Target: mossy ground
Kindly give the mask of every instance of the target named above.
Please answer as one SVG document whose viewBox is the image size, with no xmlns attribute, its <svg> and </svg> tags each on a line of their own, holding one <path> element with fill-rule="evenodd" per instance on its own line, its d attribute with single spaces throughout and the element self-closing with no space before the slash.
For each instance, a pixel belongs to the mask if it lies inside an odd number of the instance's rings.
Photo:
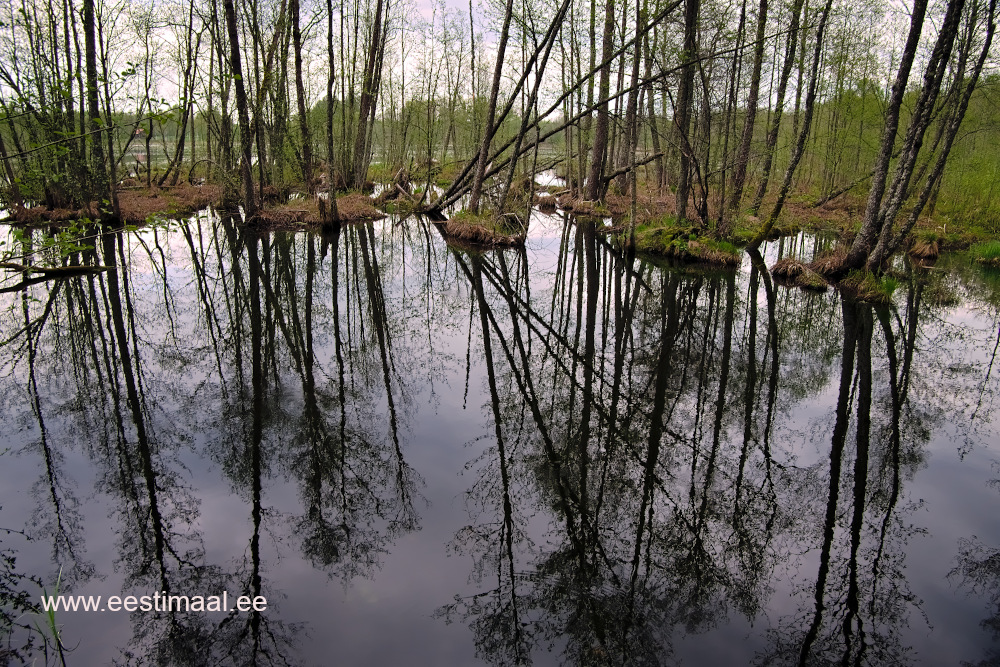
<svg viewBox="0 0 1000 667">
<path fill-rule="evenodd" d="M 637 225 L 635 229 L 635 251 L 675 259 L 680 261 L 702 263 L 724 266 L 737 266 L 740 262 L 740 252 L 734 244 L 699 234 L 697 229 L 684 225 L 678 225 L 674 219 L 668 216 Z M 623 244 L 629 242 L 629 231 L 625 230 L 618 235 Z"/>
</svg>

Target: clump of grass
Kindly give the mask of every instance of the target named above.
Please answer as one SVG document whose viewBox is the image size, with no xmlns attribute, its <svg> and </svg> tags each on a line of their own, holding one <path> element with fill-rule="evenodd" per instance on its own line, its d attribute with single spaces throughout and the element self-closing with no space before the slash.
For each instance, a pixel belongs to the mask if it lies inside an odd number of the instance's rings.
<svg viewBox="0 0 1000 667">
<path fill-rule="evenodd" d="M 342 222 L 349 222 L 371 220 L 377 220 L 385 217 L 384 214 L 376 209 L 370 197 L 360 192 L 354 192 L 336 198 L 338 213 Z"/>
<path fill-rule="evenodd" d="M 933 261 L 937 259 L 940 253 L 940 238 L 936 232 L 931 231 L 920 233 L 916 235 L 908 252 L 915 259 L 927 261 Z"/>
<path fill-rule="evenodd" d="M 1000 241 L 994 240 L 973 245 L 970 249 L 971 256 L 975 262 L 988 266 L 1000 268 Z"/>
<path fill-rule="evenodd" d="M 825 279 L 800 261 L 789 258 L 785 258 L 775 263 L 771 269 L 771 274 L 777 281 L 788 285 L 792 285 L 815 291 L 826 291 L 828 286 Z"/>
<path fill-rule="evenodd" d="M 499 247 L 523 246 L 526 236 L 526 228 L 520 224 L 511 224 L 506 216 L 497 216 L 487 213 L 473 213 L 469 211 L 461 211 L 448 220 L 442 223 L 441 228 L 447 240 L 476 246 Z"/>
<path fill-rule="evenodd" d="M 810 264 L 810 268 L 821 276 L 828 278 L 836 278 L 842 275 L 847 254 L 847 250 L 846 246 L 842 246 L 830 252 L 826 253 L 819 256 Z"/>
<path fill-rule="evenodd" d="M 900 284 L 896 277 L 889 275 L 879 275 L 865 271 L 851 271 L 840 283 L 841 287 L 851 293 L 860 300 L 876 304 L 891 304 L 893 294 Z"/>
<path fill-rule="evenodd" d="M 540 211 L 548 213 L 554 212 L 557 207 L 557 201 L 554 196 L 547 194 L 543 194 L 535 196 L 535 201 Z"/>
<path fill-rule="evenodd" d="M 558 204 L 565 210 L 569 211 L 581 216 L 596 217 L 600 217 L 610 215 L 608 208 L 601 202 L 591 201 L 579 199 L 567 195 L 558 199 Z"/>
</svg>

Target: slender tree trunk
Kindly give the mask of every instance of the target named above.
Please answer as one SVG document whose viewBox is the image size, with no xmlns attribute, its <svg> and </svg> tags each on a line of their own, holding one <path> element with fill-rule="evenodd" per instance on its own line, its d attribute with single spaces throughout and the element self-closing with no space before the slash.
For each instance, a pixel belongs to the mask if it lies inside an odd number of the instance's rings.
<svg viewBox="0 0 1000 667">
<path fill-rule="evenodd" d="M 639 83 L 640 62 L 643 58 L 643 40 L 635 40 L 629 93 L 626 107 L 625 126 L 625 135 L 623 143 L 622 160 L 618 168 L 632 168 L 635 162 L 635 152 L 638 146 L 638 108 L 641 90 Z M 642 0 L 636 0 L 636 32 L 641 32 L 645 25 L 646 17 L 645 6 Z M 623 190 L 627 189 L 635 178 L 635 174 L 630 171 L 628 178 L 623 175 L 620 183 Z"/>
<path fill-rule="evenodd" d="M 869 266 L 881 266 L 895 252 L 902 246 L 941 179 L 952 147 L 990 50 L 996 28 L 996 10 L 997 0 L 991 0 L 987 14 L 987 22 L 986 33 L 979 57 L 957 103 L 957 107 L 948 124 L 944 136 L 944 142 L 932 169 L 925 182 L 913 206 L 906 222 L 891 239 L 889 233 L 883 233 L 869 260 Z M 956 79 L 956 84 L 960 83 L 960 74 Z"/>
<path fill-rule="evenodd" d="M 587 181 L 586 199 L 592 201 L 599 200 L 603 194 L 603 176 L 608 144 L 609 121 L 608 100 L 610 92 L 610 73 L 611 63 L 610 56 L 614 50 L 613 43 L 615 25 L 614 8 L 614 0 L 606 0 L 606 8 L 604 29 L 602 39 L 602 58 L 603 64 L 600 70 L 599 95 L 600 104 L 598 108 L 593 141 L 593 151 Z"/>
<path fill-rule="evenodd" d="M 693 102 L 693 90 L 695 67 L 695 61 L 697 57 L 697 34 L 700 0 L 685 0 L 685 21 L 683 63 L 678 91 L 678 98 L 675 123 L 680 149 L 680 170 L 676 195 L 676 218 L 678 223 L 683 223 L 687 218 L 687 206 L 692 184 L 691 177 L 695 160 L 689 137 L 690 125 Z"/>
<path fill-rule="evenodd" d="M 772 117 L 769 131 L 765 141 L 764 158 L 761 175 L 754 201 L 750 209 L 754 216 L 758 213 L 767 189 L 783 113 L 783 109 L 788 82 L 796 60 L 795 56 L 797 47 L 801 16 L 804 0 L 795 0 L 791 10 L 791 18 L 789 26 L 784 59 L 776 93 L 775 108 Z"/>
<path fill-rule="evenodd" d="M 475 173 L 470 196 L 468 208 L 474 213 L 479 213 L 481 195 L 491 141 L 494 133 L 494 125 L 501 81 L 506 48 L 512 14 L 513 0 L 507 0 L 503 25 L 497 49 L 497 57 L 484 131 L 477 158 Z"/>
<path fill-rule="evenodd" d="M 302 151 L 302 171 L 306 186 L 310 194 L 314 192 L 313 172 L 312 138 L 309 126 L 302 70 L 302 37 L 300 29 L 299 0 L 290 0 L 290 7 L 295 66 L 295 85 L 296 89 L 301 139 L 303 144 Z"/>
<path fill-rule="evenodd" d="M 184 154 L 187 129 L 192 111 L 192 102 L 194 83 L 193 71 L 197 58 L 201 40 L 201 32 L 197 36 L 196 43 L 192 46 L 194 11 L 193 13 L 193 2 L 189 8 L 188 22 L 186 28 L 187 40 L 185 58 L 185 69 L 182 80 L 182 101 L 184 105 L 174 155 L 157 184 L 161 188 L 173 172 L 172 184 L 176 184 Z"/>
<path fill-rule="evenodd" d="M 100 112 L 97 63 L 97 45 L 94 0 L 83 0 L 82 10 L 85 47 L 87 106 L 91 129 L 96 132 L 91 136 L 90 175 L 91 181 L 89 191 L 89 197 L 96 200 L 100 210 L 105 211 L 110 198 L 110 193 L 106 159 L 104 154 L 102 133 L 103 123 Z"/>
<path fill-rule="evenodd" d="M 890 236 L 894 219 L 904 201 L 926 128 L 929 124 L 954 42 L 959 30 L 964 0 L 950 0 L 933 50 L 927 64 L 920 93 L 913 110 L 888 193 L 884 190 L 888 172 L 888 159 L 882 161 L 882 156 L 892 150 L 894 136 L 884 136 L 862 227 L 845 261 L 846 268 L 859 268 L 867 262 L 869 269 L 878 269 L 870 262 L 877 239 L 887 245 L 889 241 L 881 238 Z M 912 53 L 909 49 L 911 40 L 907 41 L 887 115 L 887 132 L 890 125 L 897 126 L 903 91 L 897 91 L 897 86 L 904 91 L 922 25 L 916 25 L 911 22 Z M 920 5 L 925 0 L 917 0 Z M 920 15 L 922 24 L 923 11 Z"/>
<path fill-rule="evenodd" d="M 794 174 L 803 154 L 805 145 L 810 132 L 815 106 L 819 76 L 819 67 L 821 59 L 825 28 L 833 0 L 827 0 L 822 12 L 818 27 L 809 85 L 801 129 L 796 142 L 793 148 L 789 166 L 786 170 L 777 201 L 766 224 L 750 244 L 753 248 L 757 248 L 770 233 L 781 211 L 791 186 Z"/>
<path fill-rule="evenodd" d="M 335 84 L 334 76 L 335 68 L 335 54 L 333 42 L 333 0 L 327 0 L 327 25 L 328 31 L 327 40 L 328 62 L 326 121 L 327 155 L 327 189 L 330 211 L 329 222 L 339 223 L 339 213 L 335 193 L 336 188 L 335 181 L 336 174 L 335 167 L 334 138 L 334 118 L 333 95 Z"/>
<path fill-rule="evenodd" d="M 655 97 L 653 84 L 649 83 L 646 87 L 645 96 L 647 107 L 647 119 L 650 129 L 651 141 L 653 153 L 658 156 L 655 159 L 655 189 L 657 193 L 661 193 L 665 184 L 664 168 L 659 131 L 655 107 Z M 646 36 L 644 52 L 644 76 L 648 81 L 652 76 L 652 55 L 650 51 L 649 40 Z"/>
<path fill-rule="evenodd" d="M 742 200 L 751 145 L 757 114 L 763 57 L 765 46 L 765 30 L 768 7 L 768 0 L 761 0 L 758 11 L 751 79 L 746 104 L 746 113 L 740 141 L 736 153 L 733 170 L 732 190 L 728 204 L 730 218 L 738 212 Z"/>
<path fill-rule="evenodd" d="M 535 107 L 545 68 L 557 35 L 566 12 L 569 7 L 570 0 L 563 0 L 562 4 L 553 19 L 541 44 L 535 44 L 535 54 L 540 48 L 545 50 L 537 67 L 535 81 L 527 102 L 528 108 Z M 516 158 L 511 161 L 511 166 L 500 201 L 499 212 L 504 212 L 507 198 L 513 181 L 517 160 L 524 137 L 531 123 L 531 115 L 523 112 L 521 125 L 517 136 L 515 140 L 513 154 Z"/>
<path fill-rule="evenodd" d="M 241 154 L 240 167 L 244 191 L 243 196 L 245 218 L 249 221 L 256 216 L 258 208 L 251 167 L 251 157 L 254 134 L 250 121 L 246 90 L 242 70 L 237 19 L 233 0 L 223 0 L 224 9 L 228 32 L 230 51 L 230 65 L 235 83 L 236 102 L 239 121 Z"/>
<path fill-rule="evenodd" d="M 368 119 L 374 110 L 376 93 L 376 69 L 380 63 L 381 44 L 383 40 L 383 32 L 382 28 L 384 5 L 383 0 L 377 0 L 371 37 L 365 65 L 365 70 L 359 107 L 358 124 L 354 139 L 353 171 L 352 180 L 355 188 L 362 189 L 366 181 L 369 158 L 368 153 Z"/>
</svg>

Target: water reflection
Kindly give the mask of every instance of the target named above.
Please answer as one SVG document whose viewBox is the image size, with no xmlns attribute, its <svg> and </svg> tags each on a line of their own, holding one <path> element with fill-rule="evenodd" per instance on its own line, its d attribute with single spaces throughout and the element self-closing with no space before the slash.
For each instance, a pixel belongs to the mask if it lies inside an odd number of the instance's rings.
<svg viewBox="0 0 1000 667">
<path fill-rule="evenodd" d="M 300 562 L 345 590 L 369 590 L 387 568 L 450 572 L 434 595 L 402 603 L 411 612 L 469 627 L 473 640 L 458 654 L 497 664 L 666 664 L 705 657 L 703 638 L 727 648 L 735 662 L 763 664 L 901 664 L 926 659 L 931 610 L 916 591 L 947 574 L 913 567 L 915 549 L 955 515 L 924 501 L 921 483 L 946 433 L 953 462 L 983 455 L 996 430 L 988 415 L 997 382 L 992 366 L 998 312 L 987 282 L 960 273 L 923 273 L 903 285 L 892 308 L 876 308 L 839 296 L 790 290 L 773 285 L 766 267 L 775 254 L 820 252 L 825 241 L 780 241 L 737 273 L 666 267 L 619 251 L 593 223 L 552 219 L 523 250 L 486 253 L 447 248 L 429 222 L 352 226 L 313 235 L 261 234 L 209 215 L 170 232 L 104 233 L 70 261 L 111 267 L 105 272 L 16 287 L 3 301 L 0 421 L 19 470 L 31 469 L 30 495 L 5 516 L 0 579 L 9 649 L 28 655 L 42 638 L 10 620 L 29 612 L 39 585 L 61 576 L 63 592 L 106 592 L 108 577 L 126 594 L 200 595 L 225 590 L 269 599 L 266 613 L 134 613 L 110 657 L 126 663 L 312 663 L 334 646 L 321 640 L 298 652 L 307 635 L 336 629 L 325 613 L 305 619 L 282 600 L 299 594 Z M 959 542 L 957 573 L 994 609 L 996 532 Z M 451 435 L 433 424 L 463 408 L 484 422 L 454 436 L 467 445 L 461 460 L 443 457 L 456 481 L 443 492 L 423 482 L 443 460 L 427 457 Z M 18 549 L 44 560 L 26 569 Z M 465 504 L 458 519 L 447 508 L 456 497 Z M 92 535 L 114 534 L 113 548 Z M 99 664 L 82 649 L 72 658 Z M 386 601 L 383 618 L 400 612 Z M 930 550 L 957 552 L 954 542 Z"/>
</svg>

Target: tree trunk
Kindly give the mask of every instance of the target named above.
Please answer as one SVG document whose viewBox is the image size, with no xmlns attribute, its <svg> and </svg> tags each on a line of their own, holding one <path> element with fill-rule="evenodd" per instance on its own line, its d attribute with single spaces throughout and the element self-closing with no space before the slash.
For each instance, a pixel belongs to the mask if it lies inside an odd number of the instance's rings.
<svg viewBox="0 0 1000 667">
<path fill-rule="evenodd" d="M 365 70 L 359 107 L 358 123 L 354 138 L 353 171 L 353 186 L 359 190 L 363 188 L 366 180 L 369 161 L 368 148 L 368 120 L 374 109 L 375 102 L 377 73 L 376 68 L 380 66 L 380 60 L 381 44 L 384 40 L 382 27 L 384 6 L 383 0 L 377 0 L 375 13 L 370 42 L 365 65 Z"/>
<path fill-rule="evenodd" d="M 613 42 L 615 25 L 614 14 L 614 0 L 606 0 L 606 11 L 604 28 L 602 40 L 602 65 L 600 70 L 599 93 L 600 104 L 598 108 L 593 141 L 592 157 L 587 180 L 586 198 L 591 201 L 599 200 L 603 193 L 603 174 L 608 142 L 609 117 L 608 112 L 608 98 L 610 91 L 610 75 L 611 61 L 609 57 L 613 50 Z"/>
<path fill-rule="evenodd" d="M 105 213 L 107 204 L 110 200 L 110 192 L 107 171 L 107 164 L 104 152 L 102 135 L 100 130 L 104 127 L 100 112 L 97 63 L 97 47 L 94 0 L 83 0 L 82 10 L 85 39 L 86 82 L 87 94 L 87 109 L 93 134 L 91 136 L 90 174 L 91 180 L 88 197 L 96 200 L 101 211 Z"/>
<path fill-rule="evenodd" d="M 691 177 L 695 160 L 689 136 L 693 97 L 694 72 L 697 55 L 697 26 L 701 0 L 685 0 L 685 22 L 683 60 L 683 67 L 678 88 L 678 100 L 675 115 L 675 123 L 680 149 L 680 170 L 676 195 L 676 218 L 678 223 L 683 223 L 687 218 L 687 204 L 691 191 L 692 181 Z"/>
<path fill-rule="evenodd" d="M 769 131 L 765 143 L 764 162 L 762 166 L 761 180 L 758 186 L 754 201 L 751 207 L 751 211 L 755 216 L 759 210 L 767 190 L 772 163 L 783 113 L 783 109 L 787 86 L 795 61 L 800 21 L 804 0 L 795 0 L 791 10 L 791 15 L 784 59 L 779 79 L 774 111 Z"/>
<path fill-rule="evenodd" d="M 801 128 L 788 165 L 776 203 L 769 217 L 767 222 L 750 244 L 753 248 L 757 248 L 770 233 L 781 211 L 788 194 L 795 172 L 803 154 L 805 145 L 811 129 L 811 124 L 815 106 L 819 76 L 819 67 L 821 59 L 825 28 L 833 0 L 827 0 L 822 12 L 818 27 L 809 86 Z"/>
<path fill-rule="evenodd" d="M 506 45 L 508 40 L 513 1 L 507 0 L 503 25 L 498 45 L 497 56 L 483 136 L 481 142 L 477 158 L 476 167 L 468 208 L 473 213 L 479 212 L 481 194 L 488 157 L 489 149 L 494 132 L 494 125 Z"/>
<path fill-rule="evenodd" d="M 862 227 L 849 253 L 845 264 L 847 268 L 858 268 L 867 263 L 869 269 L 878 269 L 871 261 L 874 257 L 872 253 L 877 239 L 887 246 L 894 219 L 904 200 L 926 129 L 929 123 L 954 42 L 959 30 L 964 0 L 950 0 L 933 50 L 926 68 L 920 93 L 913 110 L 910 123 L 900 151 L 900 155 L 886 199 L 885 185 L 888 174 L 888 160 L 884 160 L 884 169 L 876 170 Z M 897 85 L 904 90 L 915 51 L 915 44 L 921 27 L 911 25 L 911 35 L 915 32 L 913 53 L 905 51 L 893 91 L 893 97 L 890 107 L 891 116 L 887 123 L 898 127 L 899 105 L 895 104 L 897 96 Z M 884 135 L 879 158 L 892 150 L 894 134 L 890 137 Z M 904 91 L 898 91 L 900 105 Z M 919 5 L 925 0 L 917 0 Z M 908 39 L 907 48 L 912 42 Z M 882 167 L 881 159 L 878 167 Z"/>
<path fill-rule="evenodd" d="M 306 186 L 310 194 L 314 192 L 313 173 L 312 138 L 309 126 L 305 96 L 305 91 L 302 73 L 302 38 L 300 29 L 299 0 L 290 0 L 290 7 L 295 67 L 295 81 L 299 119 L 299 126 L 302 143 L 302 171 Z"/>
<path fill-rule="evenodd" d="M 892 238 L 885 230 L 891 231 L 891 226 L 886 227 L 868 262 L 870 266 L 881 266 L 895 252 L 901 247 L 930 198 L 934 189 L 940 182 L 948 157 L 990 50 L 996 27 L 996 10 L 997 0 L 991 0 L 987 15 L 987 25 L 985 38 L 979 57 L 960 98 L 957 102 L 956 109 L 949 122 L 944 134 L 944 142 L 933 168 L 927 178 L 906 222 Z M 961 68 L 956 78 L 956 85 L 961 81 Z M 974 31 L 974 26 L 970 24 L 970 31 Z"/>
<path fill-rule="evenodd" d="M 223 0 L 230 45 L 230 65 L 235 83 L 236 102 L 239 121 L 241 154 L 240 167 L 244 191 L 243 196 L 245 219 L 249 221 L 256 216 L 258 208 L 251 167 L 251 156 L 254 134 L 250 121 L 246 90 L 242 71 L 238 29 L 234 4 L 233 0 Z"/>
<path fill-rule="evenodd" d="M 743 194 L 751 144 L 753 136 L 757 112 L 763 57 L 765 45 L 765 30 L 768 7 L 768 0 L 761 0 L 759 7 L 754 49 L 754 56 L 750 84 L 746 104 L 746 113 L 740 141 L 735 158 L 732 185 L 732 191 L 728 205 L 729 219 L 738 212 Z"/>
</svg>

